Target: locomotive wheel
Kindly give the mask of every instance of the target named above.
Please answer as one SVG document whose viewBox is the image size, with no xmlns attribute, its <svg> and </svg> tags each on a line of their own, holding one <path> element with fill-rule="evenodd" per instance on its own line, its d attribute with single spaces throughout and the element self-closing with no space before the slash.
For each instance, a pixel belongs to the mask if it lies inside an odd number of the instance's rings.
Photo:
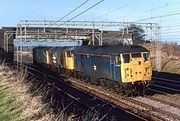
<svg viewBox="0 0 180 121">
<path fill-rule="evenodd" d="M 77 70 L 75 73 L 75 78 L 79 79 L 79 76 Z"/>
<path fill-rule="evenodd" d="M 69 72 L 68 72 L 70 77 L 73 77 L 73 72 L 69 70 Z"/>
<path fill-rule="evenodd" d="M 111 81 L 110 80 L 106 80 L 106 85 L 108 89 L 108 90 L 113 91 L 114 89 L 113 90 L 113 85 Z"/>
<path fill-rule="evenodd" d="M 64 72 L 65 76 L 68 76 L 68 70 L 66 69 L 64 69 Z"/>
<path fill-rule="evenodd" d="M 106 87 L 106 84 L 104 79 L 99 79 L 99 85 L 103 87 Z"/>
<path fill-rule="evenodd" d="M 148 86 L 150 85 L 148 84 L 144 84 L 143 87 L 144 85 L 143 92 L 144 94 L 148 94 L 150 92 Z"/>
<path fill-rule="evenodd" d="M 91 76 L 90 79 L 89 83 L 92 85 L 96 85 L 98 81 L 98 79 L 94 77 Z"/>
<path fill-rule="evenodd" d="M 130 83 L 126 83 L 124 87 L 123 94 L 125 96 L 129 96 L 127 97 L 134 95 L 134 86 Z"/>
<path fill-rule="evenodd" d="M 85 77 L 85 81 L 86 83 L 90 82 L 90 78 L 87 74 Z"/>
<path fill-rule="evenodd" d="M 82 82 L 83 81 L 83 77 L 82 73 L 79 72 L 79 78 Z"/>
<path fill-rule="evenodd" d="M 132 90 L 128 90 L 126 95 L 128 96 L 126 97 L 132 97 L 134 95 L 134 91 Z"/>
<path fill-rule="evenodd" d="M 117 84 L 116 84 L 114 89 L 117 94 L 121 94 L 123 91 L 123 87 L 121 85 Z"/>
<path fill-rule="evenodd" d="M 144 93 L 144 88 L 145 90 L 144 85 L 143 83 L 137 83 L 135 86 L 135 91 L 137 96 L 141 95 L 142 97 Z"/>
<path fill-rule="evenodd" d="M 62 73 L 62 69 L 60 67 L 59 71 L 61 75 Z"/>
<path fill-rule="evenodd" d="M 77 79 L 80 79 L 81 81 L 81 77 L 79 72 L 77 72 Z"/>
</svg>

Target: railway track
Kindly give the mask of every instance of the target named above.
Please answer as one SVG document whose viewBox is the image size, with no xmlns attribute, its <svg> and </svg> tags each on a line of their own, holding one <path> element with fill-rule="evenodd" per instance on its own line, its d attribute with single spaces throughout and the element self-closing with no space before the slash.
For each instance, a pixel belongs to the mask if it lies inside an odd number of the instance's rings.
<svg viewBox="0 0 180 121">
<path fill-rule="evenodd" d="M 162 102 L 162 103 L 167 105 L 172 106 L 175 108 L 176 108 L 180 109 L 180 104 L 173 103 L 169 101 L 158 98 L 152 97 L 154 96 L 148 96 L 146 95 L 143 97 L 148 98 L 157 102 Z"/>
<path fill-rule="evenodd" d="M 128 110 L 133 110 L 134 112 L 138 112 L 138 114 L 142 115 L 140 116 L 144 116 L 146 115 L 146 118 L 150 118 L 151 117 L 154 120 L 158 119 L 159 120 L 168 120 L 169 116 L 170 117 L 173 117 L 173 119 L 169 119 L 170 120 L 180 120 L 180 117 L 177 115 L 172 113 L 167 110 L 165 111 L 156 107 L 135 99 L 129 98 L 126 97 L 126 98 L 119 95 L 114 95 L 116 94 L 109 93 L 104 90 L 100 91 L 95 88 L 90 88 L 90 84 L 88 87 L 85 88 L 89 88 L 91 89 L 86 89 L 86 91 L 90 91 L 91 93 L 96 92 L 94 94 L 117 105 L 122 107 Z M 82 88 L 84 86 L 80 84 Z M 159 116 L 157 115 L 159 112 Z M 146 114 L 144 114 L 145 111 Z M 128 108 L 127 106 L 128 104 Z M 147 116 L 151 116 L 149 117 Z M 92 92 L 91 91 L 92 89 Z M 144 112 L 141 112 L 142 111 Z"/>
<path fill-rule="evenodd" d="M 180 113 L 180 105 L 176 104 L 173 103 L 165 100 L 160 99 L 156 97 L 149 96 L 146 96 L 142 97 L 137 97 L 132 99 L 139 101 L 140 102 L 142 102 L 142 104 L 146 104 L 152 106 L 152 109 L 160 112 L 164 115 L 168 116 L 168 115 L 174 118 L 175 119 L 168 119 L 168 117 L 164 118 L 164 120 L 170 120 L 174 121 L 175 120 L 179 121 L 180 119 L 179 115 Z"/>
<path fill-rule="evenodd" d="M 60 76 L 60 77 L 54 73 L 53 73 L 49 71 L 48 74 L 43 71 L 45 69 L 38 69 L 40 68 L 33 65 L 29 65 L 31 66 L 28 66 L 28 73 L 32 75 L 33 76 L 37 76 L 44 79 L 46 78 L 48 84 L 54 85 L 53 86 L 53 87 L 67 95 L 71 98 L 75 100 L 77 102 L 89 109 L 95 111 L 95 114 L 100 114 L 100 119 L 99 119 L 100 121 L 102 117 L 103 118 L 106 120 L 111 120 L 109 119 L 115 120 L 119 120 L 124 119 L 129 120 L 142 121 L 146 120 L 146 119 L 135 114 L 120 107 L 118 107 L 106 101 L 101 98 L 97 97 L 94 95 L 79 88 L 75 85 L 74 86 L 71 82 L 67 81 L 67 78 L 63 76 Z"/>
<path fill-rule="evenodd" d="M 151 84 L 150 85 L 151 90 L 155 92 L 166 94 L 180 94 L 180 81 L 176 80 L 168 79 L 158 77 L 154 77 L 151 79 L 153 79 Z"/>
<path fill-rule="evenodd" d="M 79 80 L 72 78 L 67 78 L 66 76 L 62 75 L 59 77 L 64 80 L 66 83 L 70 83 L 72 87 L 73 87 L 81 91 L 86 92 L 86 94 L 91 94 L 92 97 L 95 97 L 103 101 L 103 100 L 107 100 L 105 101 L 108 102 L 116 106 L 124 108 L 126 112 L 129 112 L 129 114 L 133 114 L 135 116 L 140 117 L 144 117 L 140 119 L 146 120 L 144 119 L 151 120 L 180 120 L 180 118 L 178 115 L 168 111 L 148 104 L 138 100 L 138 98 L 131 98 L 125 97 L 115 94 L 114 94 L 108 90 L 105 90 L 100 87 L 97 90 L 97 87 L 93 85 L 88 84 L 88 85 L 84 83 Z M 174 108 L 179 108 L 179 105 L 176 105 L 169 102 L 165 101 L 164 102 L 159 99 L 148 96 L 146 98 L 146 96 L 142 98 L 144 98 L 152 100 L 156 102 L 160 102 L 166 105 L 171 106 Z M 44 74 L 54 80 L 60 81 L 58 77 L 57 79 L 57 76 L 53 75 L 48 75 Z M 39 73 L 43 73 L 41 70 Z M 39 70 L 35 70 L 33 71 L 37 71 Z M 31 69 L 33 70 L 32 66 Z M 77 99 L 79 100 L 81 100 L 82 99 Z M 78 98 L 74 98 L 76 99 Z"/>
</svg>

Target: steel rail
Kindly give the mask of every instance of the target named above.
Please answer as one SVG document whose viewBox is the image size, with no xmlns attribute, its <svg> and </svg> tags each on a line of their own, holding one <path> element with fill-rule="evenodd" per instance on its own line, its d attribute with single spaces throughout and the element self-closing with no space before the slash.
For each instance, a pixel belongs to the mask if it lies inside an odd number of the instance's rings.
<svg viewBox="0 0 180 121">
<path fill-rule="evenodd" d="M 152 106 L 141 102 L 139 101 L 133 100 L 129 98 L 118 95 L 119 96 L 112 94 L 109 93 L 105 90 L 101 91 L 96 89 L 98 87 L 94 88 L 90 85 L 85 84 L 76 79 L 72 78 L 67 78 L 69 79 L 64 79 L 67 81 L 63 83 L 69 82 L 75 87 L 80 90 L 82 90 L 88 93 L 88 94 L 90 93 L 97 97 L 102 98 L 102 99 L 112 103 L 113 104 L 117 106 L 123 107 L 126 111 L 133 112 L 133 115 L 135 112 L 135 115 L 139 114 L 145 118 L 150 118 L 154 120 L 163 120 L 163 118 L 154 114 L 153 115 L 153 111 L 163 114 L 166 114 L 164 115 L 172 117 L 176 119 L 180 119 L 180 117 L 170 112 L 168 112 L 158 108 Z M 136 106 L 138 105 L 146 109 L 143 110 L 131 105 L 132 106 L 125 104 L 128 102 L 130 102 L 136 105 Z M 61 77 L 66 77 L 64 76 L 63 76 Z M 51 76 L 50 74 L 49 76 Z M 55 78 L 54 76 L 53 78 Z M 58 78 L 57 80 L 59 80 Z M 151 110 L 152 112 L 150 112 Z"/>
<path fill-rule="evenodd" d="M 180 104 L 176 104 L 165 100 L 163 100 L 159 98 L 154 97 L 146 95 L 144 95 L 145 97 L 158 102 L 161 102 L 167 105 L 172 106 L 175 108 L 179 108 L 180 110 Z"/>
<path fill-rule="evenodd" d="M 108 102 L 110 101 L 106 101 L 103 99 L 96 96 L 95 95 L 85 91 L 86 95 L 87 94 L 99 99 L 100 100 L 104 102 L 105 101 L 105 102 L 110 104 L 115 107 L 127 113 L 129 113 L 129 114 L 134 116 L 145 121 L 146 121 L 148 120 L 136 114 L 131 112 L 131 111 L 126 110 L 120 107 L 116 107 L 116 105 L 113 105 L 115 104 Z M 63 81 L 62 81 L 58 78 L 54 77 L 50 75 L 48 75 L 45 73 L 36 69 L 35 69 L 32 67 L 27 66 L 28 68 L 29 69 L 30 69 L 38 73 L 40 73 L 47 76 L 47 77 L 51 77 L 49 78 L 60 81 L 64 83 L 69 84 L 67 82 Z M 86 106 L 87 105 L 83 103 L 78 99 L 76 98 L 71 95 L 68 95 L 71 97 L 76 100 L 80 103 Z M 77 89 L 78 90 L 85 92 L 83 91 L 85 90 L 83 90 L 79 88 L 76 87 L 78 86 L 73 85 L 69 85 L 72 87 Z M 34 74 L 30 72 L 27 72 L 34 76 L 36 74 Z M 60 88 L 56 87 L 54 88 L 56 88 L 60 91 L 62 91 Z M 34 66 L 34 65 L 32 66 L 37 67 L 39 66 Z M 63 93 L 68 94 L 66 92 Z M 93 109 L 91 107 L 88 108 Z M 52 85 L 51 82 L 50 84 Z"/>
<path fill-rule="evenodd" d="M 142 113 L 141 117 L 142 116 L 146 116 L 144 117 L 149 118 L 151 117 L 153 120 L 163 120 L 162 117 L 157 117 L 159 116 L 150 113 L 150 111 L 155 111 L 165 115 L 170 116 L 172 117 L 172 115 L 174 119 L 180 118 L 180 117 L 176 115 L 158 108 L 152 106 L 141 102 L 136 100 L 118 95 L 119 96 L 115 95 L 109 93 L 104 90 L 105 91 L 98 91 L 97 89 L 93 88 L 92 88 L 81 83 L 77 83 L 77 81 L 73 81 L 77 86 L 78 84 L 78 87 L 83 89 L 85 91 L 92 93 L 97 96 L 101 97 L 101 98 L 110 102 L 113 103 L 118 106 L 122 106 L 124 108 L 128 110 L 132 110 L 138 114 Z M 146 108 L 145 110 L 141 110 L 133 106 L 127 105 L 126 102 L 130 102 L 136 105 L 136 106 L 138 105 Z M 148 117 L 147 115 L 148 113 Z M 117 98 L 118 97 L 120 98 Z"/>
<path fill-rule="evenodd" d="M 175 82 L 169 83 L 170 82 L 165 82 L 158 80 L 159 81 L 156 80 L 153 82 L 157 83 L 164 84 L 172 86 L 179 87 L 178 89 L 180 89 L 180 85 L 176 84 L 171 84 Z"/>
<path fill-rule="evenodd" d="M 178 93 L 179 95 L 180 91 L 180 90 L 175 89 L 163 86 L 156 85 L 152 85 L 152 86 L 164 89 L 167 89 Z"/>
<path fill-rule="evenodd" d="M 152 80 L 153 78 L 156 82 L 156 80 L 160 80 L 170 82 L 178 83 L 180 86 L 180 81 L 179 81 L 168 79 L 156 77 L 152 77 Z"/>
<path fill-rule="evenodd" d="M 150 88 L 149 90 L 153 92 L 154 92 L 166 95 L 170 97 L 177 98 L 177 97 L 180 98 L 180 96 L 176 95 L 177 96 L 173 95 L 172 95 L 168 93 L 154 89 Z"/>
<path fill-rule="evenodd" d="M 122 108 L 118 107 L 116 108 L 120 108 L 119 109 L 124 111 L 139 118 L 143 120 L 147 120 L 143 118 L 138 115 L 135 114 Z M 53 79 L 58 80 L 62 82 L 68 84 L 66 82 L 62 81 L 57 78 L 50 75 L 46 75 L 49 77 Z M 33 68 L 29 67 L 27 67 L 37 72 L 44 74 L 44 73 Z M 82 89 L 78 88 L 77 88 L 78 87 L 73 85 L 73 89 L 74 88 L 76 88 L 78 90 L 82 91 Z M 85 92 L 85 93 L 94 97 L 94 96 L 96 95 L 90 94 L 92 93 Z M 98 97 L 95 97 L 96 98 L 97 98 L 102 101 L 106 101 Z M 115 105 L 111 103 L 112 106 L 116 106 Z M 70 85 L 71 86 L 72 88 L 72 85 Z M 108 103 L 109 103 L 109 102 L 108 101 Z"/>
</svg>

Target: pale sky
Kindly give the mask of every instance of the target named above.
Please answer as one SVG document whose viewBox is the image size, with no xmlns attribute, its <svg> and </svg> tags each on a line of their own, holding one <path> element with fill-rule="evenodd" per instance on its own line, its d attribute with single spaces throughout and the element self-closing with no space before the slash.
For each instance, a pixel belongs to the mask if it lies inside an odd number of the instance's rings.
<svg viewBox="0 0 180 121">
<path fill-rule="evenodd" d="M 99 4 L 95 7 L 78 17 L 73 20 L 89 20 L 112 21 L 126 21 L 130 22 L 134 21 L 143 22 L 155 22 L 162 26 L 161 30 L 161 34 L 162 38 L 167 38 L 176 41 L 180 40 L 179 28 L 180 29 L 180 0 L 105 0 Z M 57 20 L 64 16 L 82 3 L 87 0 L 0 0 L 0 26 L 16 26 L 19 20 L 42 20 L 44 19 L 49 20 Z M 91 6 L 100 1 L 101 0 L 89 0 L 88 2 L 64 19 L 65 20 L 71 18 Z"/>
</svg>

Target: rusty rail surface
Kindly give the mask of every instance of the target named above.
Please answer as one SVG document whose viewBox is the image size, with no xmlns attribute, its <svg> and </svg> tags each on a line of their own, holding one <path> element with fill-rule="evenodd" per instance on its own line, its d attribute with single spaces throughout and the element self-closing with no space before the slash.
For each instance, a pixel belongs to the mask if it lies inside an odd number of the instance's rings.
<svg viewBox="0 0 180 121">
<path fill-rule="evenodd" d="M 125 97 L 114 93 L 108 90 L 106 90 L 100 87 L 94 86 L 96 85 L 91 85 L 83 82 L 77 79 L 69 77 L 62 75 L 60 75 L 60 78 L 55 77 L 51 77 L 57 80 L 63 79 L 65 82 L 69 83 L 74 87 L 79 90 L 81 90 L 91 94 L 109 102 L 117 106 L 121 107 L 126 110 L 134 114 L 139 115 L 139 116 L 144 118 L 148 120 L 165 120 L 169 119 L 173 120 L 178 119 L 180 120 L 180 117 L 171 113 L 172 112 L 167 112 L 158 108 L 152 106 L 141 102 L 139 101 L 134 100 L 128 97 Z M 34 68 L 27 67 L 29 68 L 33 70 L 33 69 Z M 39 70 L 35 70 L 35 68 L 34 71 L 38 71 Z M 46 75 L 51 76 L 51 75 L 46 74 Z M 41 72 L 39 73 L 44 73 L 42 72 Z"/>
</svg>

